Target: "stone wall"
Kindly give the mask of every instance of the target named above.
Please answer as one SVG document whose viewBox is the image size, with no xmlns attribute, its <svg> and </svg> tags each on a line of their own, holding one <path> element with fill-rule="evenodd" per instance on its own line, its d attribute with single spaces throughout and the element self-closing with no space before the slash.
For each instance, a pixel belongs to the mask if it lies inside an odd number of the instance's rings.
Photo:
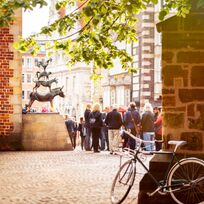
<svg viewBox="0 0 204 204">
<path fill-rule="evenodd" d="M 189 143 L 182 149 L 190 154 L 194 152 L 200 153 L 204 151 L 204 12 L 193 7 L 191 14 L 185 18 L 181 18 L 174 16 L 157 25 L 158 30 L 162 33 L 162 73 L 163 83 L 162 98 L 164 117 L 164 138 L 166 141 L 170 139 L 185 140 Z M 164 147 L 168 147 L 167 142 Z"/>
<path fill-rule="evenodd" d="M 22 96 L 21 80 L 22 72 L 22 64 L 21 66 L 22 60 L 21 55 L 16 51 L 12 48 L 12 43 L 17 40 L 18 36 L 22 34 L 22 13 L 20 9 L 16 13 L 16 18 L 12 25 L 8 28 L 0 28 L 0 150 L 6 150 L 21 149 L 21 138 L 20 140 L 21 135 L 22 117 L 22 102 L 21 104 Z"/>
</svg>

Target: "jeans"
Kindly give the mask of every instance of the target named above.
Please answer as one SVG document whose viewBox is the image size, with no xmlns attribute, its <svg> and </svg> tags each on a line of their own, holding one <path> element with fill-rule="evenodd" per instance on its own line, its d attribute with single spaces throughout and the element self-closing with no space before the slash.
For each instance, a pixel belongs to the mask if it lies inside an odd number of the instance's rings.
<svg viewBox="0 0 204 204">
<path fill-rule="evenodd" d="M 107 127 L 102 127 L 101 130 L 101 134 L 100 138 L 101 142 L 101 150 L 105 150 L 105 146 L 106 147 L 108 151 L 109 149 L 109 144 L 108 135 L 108 131 Z"/>
<path fill-rule="evenodd" d="M 133 150 L 135 150 L 136 146 L 136 142 L 135 139 L 134 139 L 130 137 L 128 137 L 128 147 Z M 135 129 L 131 129 L 131 134 L 134 134 L 132 135 L 136 136 L 136 132 Z"/>
<path fill-rule="evenodd" d="M 143 140 L 147 141 L 151 141 L 154 140 L 155 135 L 154 132 L 143 132 Z M 154 151 L 155 149 L 155 144 L 149 143 L 145 143 L 144 145 L 144 149 L 147 151 Z"/>
<path fill-rule="evenodd" d="M 85 139 L 85 150 L 89 150 L 87 151 L 91 150 L 91 131 L 90 127 L 86 127 L 86 131 L 84 132 L 86 132 Z"/>
</svg>

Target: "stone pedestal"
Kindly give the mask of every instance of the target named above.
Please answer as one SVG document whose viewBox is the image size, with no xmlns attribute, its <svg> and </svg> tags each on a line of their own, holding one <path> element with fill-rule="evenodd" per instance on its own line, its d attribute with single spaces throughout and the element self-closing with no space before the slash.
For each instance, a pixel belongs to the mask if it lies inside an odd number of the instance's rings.
<svg viewBox="0 0 204 204">
<path fill-rule="evenodd" d="M 65 124 L 63 117 L 57 113 L 28 113 L 24 115 L 23 116 L 22 141 L 22 145 L 24 150 L 35 151 L 62 150 L 72 150 L 72 146 L 69 137 Z"/>
</svg>

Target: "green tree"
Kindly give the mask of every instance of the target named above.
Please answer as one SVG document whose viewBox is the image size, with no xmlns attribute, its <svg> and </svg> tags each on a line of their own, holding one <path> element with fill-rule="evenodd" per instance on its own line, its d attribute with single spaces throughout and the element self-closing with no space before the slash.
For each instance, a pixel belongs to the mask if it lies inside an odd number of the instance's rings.
<svg viewBox="0 0 204 204">
<path fill-rule="evenodd" d="M 117 42 L 131 43 L 133 41 L 137 41 L 137 34 L 136 25 L 138 20 L 137 16 L 141 11 L 145 10 L 148 4 L 157 4 L 159 0 L 80 0 L 76 5 L 76 0 L 60 0 L 56 5 L 56 10 L 71 8 L 71 6 L 78 5 L 78 7 L 49 25 L 43 28 L 39 34 L 33 35 L 25 39 L 21 38 L 19 42 L 15 43 L 15 48 L 22 52 L 30 51 L 32 54 L 36 54 L 39 50 L 39 43 L 35 38 L 40 34 L 44 34 L 52 38 L 52 34 L 57 31 L 60 36 L 56 39 L 52 39 L 46 42 L 45 45 L 49 50 L 55 49 L 64 51 L 68 57 L 70 65 L 77 62 L 94 63 L 94 73 L 99 68 L 110 69 L 113 65 L 113 59 L 119 58 L 123 68 L 131 72 L 135 71 L 131 66 L 132 60 L 131 56 L 129 56 L 126 50 L 116 46 Z M 14 19 L 14 10 L 20 8 L 32 10 L 37 5 L 43 6 L 47 4 L 45 0 L 3 0 L 0 4 L 0 26 L 8 26 Z M 177 10 L 177 15 L 185 17 L 189 13 L 191 6 L 190 0 L 166 0 L 164 7 L 160 12 L 159 19 L 162 20 L 166 17 L 172 7 Z M 198 6 L 203 6 L 204 0 L 198 0 Z M 81 27 L 77 26 L 80 22 Z M 93 78 L 97 76 L 94 74 Z"/>
</svg>

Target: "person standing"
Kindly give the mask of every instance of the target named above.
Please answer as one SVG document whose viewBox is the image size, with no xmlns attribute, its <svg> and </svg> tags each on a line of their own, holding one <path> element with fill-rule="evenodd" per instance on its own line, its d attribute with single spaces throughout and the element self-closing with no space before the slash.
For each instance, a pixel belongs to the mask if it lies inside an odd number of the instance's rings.
<svg viewBox="0 0 204 204">
<path fill-rule="evenodd" d="M 107 125 L 108 129 L 109 147 L 110 152 L 111 154 L 119 148 L 119 145 L 121 141 L 120 133 L 120 129 L 123 123 L 121 114 L 117 111 L 117 105 L 115 104 L 114 103 L 112 111 L 108 113 L 105 120 L 105 124 Z"/>
<path fill-rule="evenodd" d="M 156 151 L 159 151 L 162 147 L 162 119 L 163 121 L 162 109 L 160 108 L 158 108 L 159 112 L 157 119 L 154 123 L 155 137 L 156 141 L 155 143 L 156 147 Z M 160 141 L 157 141 L 158 140 Z"/>
<path fill-rule="evenodd" d="M 89 119 L 91 111 L 91 104 L 87 104 L 86 109 L 84 113 L 85 125 L 84 123 L 85 130 L 85 134 L 84 132 L 85 136 L 85 149 L 86 151 L 90 151 L 91 149 L 91 131 L 89 121 Z"/>
<path fill-rule="evenodd" d="M 140 115 L 136 108 L 136 104 L 133 102 L 132 101 L 129 105 L 129 109 L 128 110 L 124 115 L 124 122 L 125 128 L 128 130 L 129 129 L 131 133 L 132 134 L 136 136 L 137 134 L 137 127 L 140 123 Z M 134 150 L 136 146 L 136 142 L 134 138 L 128 137 L 128 144 L 129 148 Z"/>
<path fill-rule="evenodd" d="M 103 125 L 102 114 L 100 111 L 101 107 L 100 109 L 100 104 L 96 103 L 93 107 L 93 111 L 89 114 L 89 122 L 91 130 L 92 136 L 93 148 L 95 153 L 101 152 L 99 150 L 99 138 L 101 133 L 101 129 Z"/>
<path fill-rule="evenodd" d="M 105 121 L 108 111 L 109 113 L 109 108 L 107 107 L 105 107 L 105 109 L 103 113 L 102 112 L 103 126 L 101 130 L 101 150 L 105 150 L 109 151 L 109 145 L 108 132 L 108 128 L 106 124 L 105 125 Z"/>
<path fill-rule="evenodd" d="M 154 107 L 153 109 L 154 117 L 154 121 L 156 121 L 158 117 L 159 113 L 159 108 L 158 107 Z"/>
<path fill-rule="evenodd" d="M 154 140 L 154 117 L 152 105 L 150 103 L 146 103 L 144 106 L 144 113 L 142 114 L 142 118 L 141 123 L 143 134 L 143 139 L 147 141 L 150 141 Z M 155 145 L 146 143 L 144 145 L 146 151 L 151 151 L 155 150 Z"/>
<path fill-rule="evenodd" d="M 74 149 L 76 146 L 76 123 L 68 116 L 66 116 L 66 119 L 65 124 L 70 138 L 72 146 Z"/>
<path fill-rule="evenodd" d="M 84 131 L 85 127 L 84 126 L 84 122 L 83 117 L 80 117 L 80 122 L 79 122 L 77 130 L 78 130 L 81 140 L 81 148 L 83 151 L 84 147 L 85 136 Z"/>
</svg>

